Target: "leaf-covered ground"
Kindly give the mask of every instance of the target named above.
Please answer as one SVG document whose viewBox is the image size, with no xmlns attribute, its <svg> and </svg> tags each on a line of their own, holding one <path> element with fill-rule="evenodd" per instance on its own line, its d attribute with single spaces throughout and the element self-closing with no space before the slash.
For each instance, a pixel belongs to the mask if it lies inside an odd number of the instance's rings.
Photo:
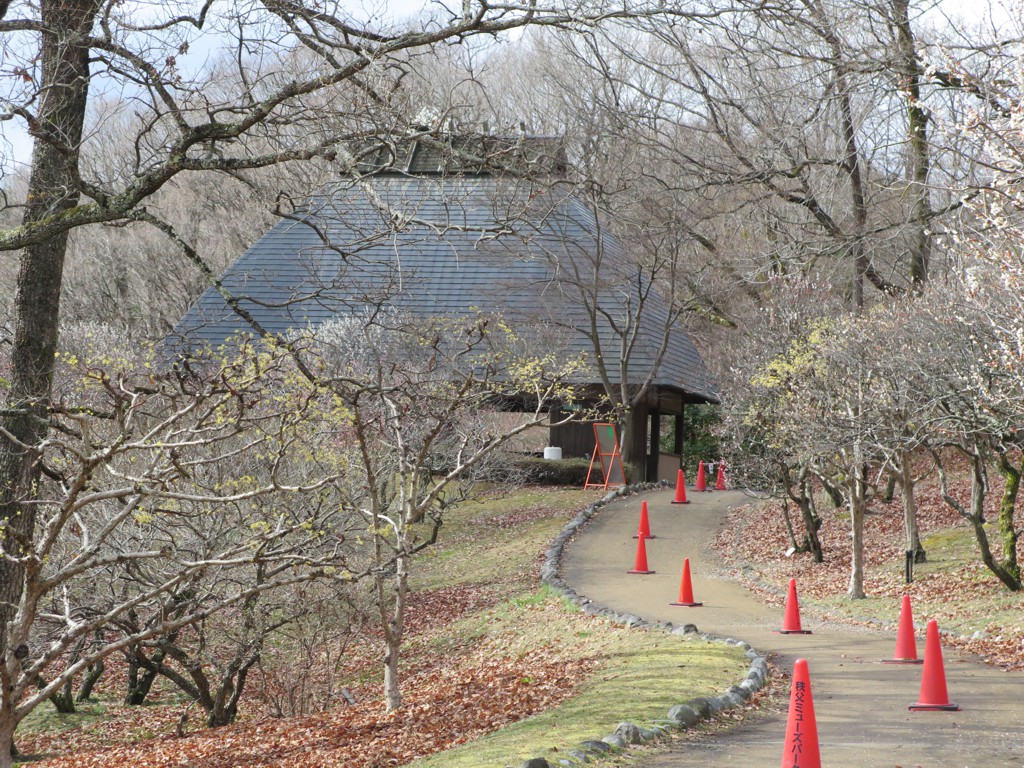
<svg viewBox="0 0 1024 768">
<path fill-rule="evenodd" d="M 255 768 L 259 766 L 374 768 L 403 765 L 471 741 L 467 750 L 436 756 L 441 765 L 480 766 L 478 750 L 489 751 L 488 765 L 556 751 L 596 735 L 594 728 L 613 728 L 621 717 L 652 718 L 660 716 L 678 697 L 720 690 L 740 676 L 747 663 L 740 650 L 685 641 L 660 642 L 571 608 L 539 583 L 538 572 L 547 544 L 574 513 L 598 495 L 577 490 L 542 489 L 468 505 L 446 522 L 441 542 L 415 563 L 402 680 L 403 708 L 386 716 L 380 693 L 383 644 L 372 624 L 366 625 L 356 639 L 323 668 L 295 670 L 310 678 L 316 689 L 334 691 L 324 711 L 301 717 L 273 717 L 273 705 L 291 681 L 256 671 L 250 678 L 238 723 L 225 728 L 205 729 L 203 713 L 164 681 L 144 707 L 124 707 L 125 662 L 112 659 L 98 689 L 98 701 L 83 706 L 80 714 L 59 717 L 45 704 L 18 730 L 17 745 L 37 768 L 173 768 Z M 497 734 L 495 730 L 543 711 L 547 712 Z M 357 703 L 346 705 L 340 694 L 342 687 Z M 646 696 L 637 696 L 629 686 L 642 688 Z M 624 701 L 639 711 L 622 710 Z"/>
<path fill-rule="evenodd" d="M 40 768 L 71 768 L 129 766 L 136 768 L 240 768 L 261 766 L 374 768 L 404 764 L 418 757 L 445 749 L 551 707 L 571 696 L 598 662 L 585 644 L 572 645 L 541 636 L 525 645 L 514 640 L 523 629 L 511 621 L 506 631 L 490 631 L 485 640 L 471 631 L 452 636 L 448 628 L 473 616 L 478 623 L 502 622 L 499 606 L 524 589 L 535 589 L 537 569 L 547 540 L 593 495 L 574 491 L 551 491 L 510 506 L 497 499 L 478 506 L 466 520 L 454 523 L 443 541 L 420 568 L 427 577 L 410 601 L 403 685 L 404 707 L 394 715 L 384 715 L 378 679 L 383 646 L 371 626 L 346 652 L 338 681 L 358 702 L 349 706 L 338 699 L 327 713 L 295 718 L 269 718 L 260 700 L 267 693 L 258 677 L 249 685 L 241 720 L 233 726 L 211 730 L 203 728 L 203 714 L 164 684 L 146 707 L 127 707 L 117 703 L 124 690 L 124 664 L 113 658 L 98 690 L 100 703 L 85 705 L 79 715 L 59 717 L 40 708 L 40 717 L 18 733 L 18 748 Z M 486 554 L 475 559 L 461 546 L 473 538 L 501 553 L 502 568 L 488 567 Z M 596 625 L 578 635 L 597 630 L 599 621 L 580 614 L 574 621 Z M 176 734 L 183 711 L 190 714 L 182 737 Z M 501 541 L 513 541 L 513 557 Z M 526 536 L 524 527 L 539 528 Z"/>
<path fill-rule="evenodd" d="M 787 580 L 797 578 L 801 610 L 817 612 L 835 620 L 893 627 L 898 622 L 901 595 L 911 595 L 915 624 L 922 625 L 934 617 L 945 636 L 943 642 L 976 654 L 990 663 L 1009 669 L 1024 669 L 1024 594 L 1009 592 L 981 561 L 973 534 L 963 519 L 943 501 L 933 480 L 918 487 L 918 524 L 929 561 L 915 566 L 913 584 L 905 584 L 905 543 L 902 505 L 898 497 L 893 502 L 871 501 L 865 523 L 865 589 L 869 598 L 855 601 L 846 597 L 850 575 L 850 520 L 844 509 L 835 510 L 822 499 L 817 505 L 824 521 L 820 534 L 826 562 L 818 565 L 809 554 L 785 555 L 790 546 L 782 505 L 777 502 L 754 503 L 731 512 L 715 543 L 718 551 L 740 579 L 778 605 L 783 605 Z M 969 490 L 968 482 L 953 482 L 953 495 L 967 502 Z M 799 540 L 802 525 L 798 510 L 791 503 L 788 510 Z M 988 520 L 995 520 L 995 490 L 989 497 Z M 1000 544 L 993 526 L 988 537 L 997 554 Z"/>
<path fill-rule="evenodd" d="M 405 764 L 414 758 L 457 744 L 543 709 L 566 698 L 594 664 L 590 659 L 565 659 L 545 648 L 512 657 L 493 656 L 494 648 L 482 649 L 456 660 L 448 660 L 437 668 L 421 668 L 408 677 L 406 705 L 395 715 L 383 716 L 379 701 L 370 699 L 326 714 L 302 718 L 267 719 L 214 730 L 204 730 L 182 738 L 171 736 L 97 749 L 94 740 L 124 741 L 124 720 L 109 717 L 101 729 L 79 739 L 67 733 L 55 738 L 22 739 L 23 750 L 59 749 L 64 755 L 34 765 L 91 768 L 114 766 L 216 768 L 236 768 L 240 766 L 302 766 L 306 768 L 365 768 Z M 142 710 L 154 729 L 173 733 L 173 718 L 161 717 L 156 707 Z M 123 715 L 136 719 L 134 711 Z"/>
</svg>

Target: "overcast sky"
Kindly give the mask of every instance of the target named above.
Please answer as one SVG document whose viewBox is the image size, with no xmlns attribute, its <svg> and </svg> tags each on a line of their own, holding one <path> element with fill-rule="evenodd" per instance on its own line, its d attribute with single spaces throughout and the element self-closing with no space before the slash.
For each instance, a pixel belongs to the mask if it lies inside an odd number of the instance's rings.
<svg viewBox="0 0 1024 768">
<path fill-rule="evenodd" d="M 972 27 L 979 22 L 1000 27 L 1013 14 L 1020 16 L 1024 11 L 1024 0 L 938 0 L 936 9 L 927 14 L 927 18 L 937 26 L 951 26 L 962 29 Z M 418 0 L 349 0 L 348 6 L 357 18 L 379 21 L 401 21 L 417 14 L 426 8 L 453 4 L 439 0 L 429 3 Z M 0 120 L 0 173 L 8 174 L 18 166 L 27 166 L 31 152 L 31 141 L 19 119 Z M 10 71 L 14 63 L 5 60 L 5 46 L 0 46 L 0 70 Z M 203 55 L 203 46 L 194 46 L 194 54 Z M 212 48 L 212 44 L 205 46 L 207 52 Z"/>
</svg>

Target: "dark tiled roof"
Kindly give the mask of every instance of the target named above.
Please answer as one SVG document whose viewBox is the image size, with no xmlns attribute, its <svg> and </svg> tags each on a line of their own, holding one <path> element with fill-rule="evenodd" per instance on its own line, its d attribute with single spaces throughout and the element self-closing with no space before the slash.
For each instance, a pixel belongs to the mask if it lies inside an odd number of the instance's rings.
<svg viewBox="0 0 1024 768">
<path fill-rule="evenodd" d="M 412 177 L 383 174 L 360 183 L 340 184 L 311 201 L 299 220 L 282 220 L 248 250 L 222 276 L 223 284 L 268 331 L 278 333 L 326 321 L 342 314 L 365 311 L 366 304 L 384 304 L 413 316 L 463 316 L 481 311 L 499 311 L 525 335 L 542 333 L 542 329 L 562 329 L 568 347 L 594 360 L 593 347 L 580 331 L 590 326 L 574 279 L 593 280 L 594 254 L 601 254 L 599 303 L 613 318 L 623 315 L 627 294 L 635 303 L 637 288 L 626 276 L 623 245 L 602 230 L 591 209 L 564 184 L 542 184 L 498 176 Z M 715 386 L 686 332 L 675 330 L 653 383 L 682 392 L 686 401 L 717 401 Z M 177 325 L 174 337 L 192 348 L 207 343 L 215 345 L 249 328 L 212 288 L 204 293 Z M 629 363 L 634 382 L 646 375 L 656 359 L 667 308 L 657 297 L 646 305 L 642 334 Z M 604 319 L 598 329 L 612 381 L 618 378 L 617 339 Z"/>
</svg>

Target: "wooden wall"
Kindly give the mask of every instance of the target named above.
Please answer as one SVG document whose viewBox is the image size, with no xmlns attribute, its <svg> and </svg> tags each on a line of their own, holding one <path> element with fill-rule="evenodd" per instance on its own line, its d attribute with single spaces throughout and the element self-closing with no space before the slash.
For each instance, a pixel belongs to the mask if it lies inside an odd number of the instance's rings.
<svg viewBox="0 0 1024 768">
<path fill-rule="evenodd" d="M 629 478 L 630 482 L 652 481 L 663 478 L 666 461 L 660 450 L 661 417 L 663 412 L 677 416 L 676 449 L 681 453 L 682 445 L 681 420 L 673 403 L 667 404 L 654 396 L 651 404 L 642 403 L 631 412 L 631 439 L 623 451 L 623 462 L 632 464 L 643 476 Z M 563 458 L 592 458 L 595 442 L 593 422 L 571 422 L 557 426 L 550 427 L 548 445 L 561 447 Z M 551 421 L 557 421 L 565 415 L 556 407 L 551 410 Z M 684 408 L 681 400 L 678 404 L 678 412 Z M 676 455 L 675 460 L 677 470 L 680 460 Z M 664 479 L 675 480 L 674 470 L 672 476 Z"/>
</svg>

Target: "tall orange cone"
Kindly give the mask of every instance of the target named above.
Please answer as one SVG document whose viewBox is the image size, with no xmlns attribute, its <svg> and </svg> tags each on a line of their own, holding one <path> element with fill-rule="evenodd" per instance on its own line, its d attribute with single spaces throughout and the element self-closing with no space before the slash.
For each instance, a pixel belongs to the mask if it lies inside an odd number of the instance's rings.
<svg viewBox="0 0 1024 768">
<path fill-rule="evenodd" d="M 706 485 L 705 468 L 704 462 L 700 461 L 698 465 L 698 470 L 695 488 L 696 491 L 706 491 L 707 489 Z"/>
<path fill-rule="evenodd" d="M 936 620 L 932 619 L 928 622 L 927 629 L 924 662 L 919 700 L 917 704 L 907 706 L 911 710 L 928 710 L 955 711 L 960 709 L 957 704 L 949 701 L 938 629 Z"/>
<path fill-rule="evenodd" d="M 718 468 L 716 479 L 715 490 L 720 491 L 726 490 L 725 469 L 724 462 L 720 462 Z"/>
<path fill-rule="evenodd" d="M 782 768 L 821 768 L 821 762 L 817 729 L 807 661 L 803 659 L 797 659 L 794 664 L 788 719 L 782 759 Z"/>
<path fill-rule="evenodd" d="M 802 629 L 796 587 L 796 580 L 791 578 L 789 582 L 788 593 L 786 601 L 783 627 L 777 633 L 786 634 L 811 634 L 811 631 Z"/>
<path fill-rule="evenodd" d="M 643 501 L 641 506 L 641 510 L 637 534 L 634 535 L 633 538 L 639 538 L 641 537 L 649 539 L 655 538 L 651 531 L 649 521 L 647 502 Z"/>
<path fill-rule="evenodd" d="M 674 606 L 693 607 L 698 607 L 703 605 L 703 603 L 694 601 L 690 570 L 690 562 L 688 558 L 685 558 L 683 568 L 678 601 L 669 604 Z"/>
<path fill-rule="evenodd" d="M 684 473 L 682 469 L 678 469 L 677 479 L 676 494 L 671 504 L 688 504 L 689 502 L 686 497 Z"/>
<path fill-rule="evenodd" d="M 924 661 L 918 658 L 914 630 L 910 598 L 909 594 L 902 597 L 902 603 L 894 657 L 890 659 L 883 660 L 883 663 L 906 664 L 919 664 Z"/>
<path fill-rule="evenodd" d="M 638 541 L 634 568 L 626 573 L 633 574 L 652 574 L 656 572 L 648 568 L 645 541 L 646 536 L 640 535 Z"/>
</svg>

